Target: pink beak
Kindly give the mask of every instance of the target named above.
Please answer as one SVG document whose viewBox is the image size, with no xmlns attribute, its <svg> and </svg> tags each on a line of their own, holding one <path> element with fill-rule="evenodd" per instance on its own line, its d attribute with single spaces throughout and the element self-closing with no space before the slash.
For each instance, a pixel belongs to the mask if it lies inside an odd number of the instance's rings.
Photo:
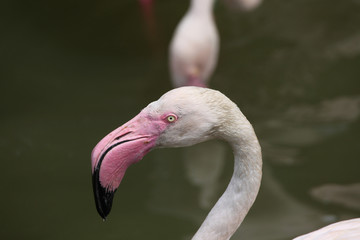
<svg viewBox="0 0 360 240">
<path fill-rule="evenodd" d="M 98 212 L 103 219 L 108 215 L 111 209 L 114 194 L 124 176 L 127 169 L 130 165 L 139 161 L 156 145 L 156 140 L 159 134 L 165 127 L 161 122 L 154 121 L 150 119 L 142 112 L 122 126 L 116 129 L 103 138 L 95 147 L 92 152 L 92 164 L 93 188 L 96 206 Z"/>
</svg>

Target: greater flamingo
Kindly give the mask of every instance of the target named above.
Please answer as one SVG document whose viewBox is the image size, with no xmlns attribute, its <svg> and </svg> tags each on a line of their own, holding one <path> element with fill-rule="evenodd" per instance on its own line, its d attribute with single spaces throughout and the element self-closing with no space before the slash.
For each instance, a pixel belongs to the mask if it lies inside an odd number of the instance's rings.
<svg viewBox="0 0 360 240">
<path fill-rule="evenodd" d="M 101 217 L 105 219 L 111 209 L 113 197 L 127 169 L 130 165 L 139 161 L 152 149 L 158 147 L 177 147 L 188 146 L 215 138 L 223 140 L 230 144 L 234 153 L 234 171 L 228 187 L 212 209 L 193 238 L 193 240 L 228 240 L 240 225 L 256 198 L 260 185 L 262 173 L 262 158 L 260 146 L 252 126 L 236 105 L 224 95 L 218 91 L 199 87 L 180 87 L 172 90 L 163 95 L 159 100 L 151 103 L 136 116 L 122 126 L 114 130 L 101 140 L 92 151 L 92 169 L 94 194 L 97 210 Z M 360 239 L 360 219 L 355 219 L 347 222 L 338 223 L 352 226 L 345 238 L 332 238 L 327 236 L 323 239 Z M 296 240 L 312 239 L 306 235 Z M 344 234 L 337 230 L 334 234 Z"/>
<path fill-rule="evenodd" d="M 170 71 L 171 77 L 174 87 L 187 86 L 185 85 L 200 86 L 205 87 L 209 78 L 213 72 L 217 62 L 219 47 L 219 38 L 213 17 L 213 10 L 214 0 L 191 0 L 190 6 L 187 12 L 182 19 L 176 29 L 170 45 L 169 53 L 170 65 Z"/>
</svg>

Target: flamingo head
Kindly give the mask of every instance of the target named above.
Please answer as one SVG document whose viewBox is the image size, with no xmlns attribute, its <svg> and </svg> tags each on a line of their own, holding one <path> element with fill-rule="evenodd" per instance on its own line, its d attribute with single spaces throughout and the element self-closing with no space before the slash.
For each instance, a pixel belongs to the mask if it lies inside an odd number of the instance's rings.
<svg viewBox="0 0 360 240">
<path fill-rule="evenodd" d="M 217 111 L 214 111 L 213 106 L 215 102 L 209 97 L 209 93 L 220 93 L 214 90 L 197 87 L 182 87 L 170 91 L 162 96 L 159 100 L 151 103 L 132 119 L 103 138 L 94 148 L 91 156 L 92 164 L 93 188 L 97 211 L 104 220 L 111 209 L 114 194 L 124 176 L 125 172 L 130 165 L 139 161 L 152 149 L 156 147 L 179 147 L 192 145 L 212 138 L 218 121 Z"/>
</svg>

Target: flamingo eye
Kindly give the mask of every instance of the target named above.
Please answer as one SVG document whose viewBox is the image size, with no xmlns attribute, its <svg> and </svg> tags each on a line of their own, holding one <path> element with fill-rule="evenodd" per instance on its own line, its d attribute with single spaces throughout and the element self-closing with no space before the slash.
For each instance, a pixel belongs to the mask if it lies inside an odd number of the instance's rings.
<svg viewBox="0 0 360 240">
<path fill-rule="evenodd" d="M 172 122 L 173 122 L 178 118 L 174 115 L 168 115 L 166 119 L 167 119 L 167 121 L 171 123 Z"/>
</svg>

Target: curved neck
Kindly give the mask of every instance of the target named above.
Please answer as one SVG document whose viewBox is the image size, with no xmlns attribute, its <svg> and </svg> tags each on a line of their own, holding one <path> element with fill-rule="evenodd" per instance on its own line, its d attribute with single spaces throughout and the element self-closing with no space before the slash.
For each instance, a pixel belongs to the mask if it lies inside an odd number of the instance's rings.
<svg viewBox="0 0 360 240">
<path fill-rule="evenodd" d="M 215 0 L 191 0 L 191 3 L 190 8 L 188 12 L 189 14 L 204 15 L 204 14 L 207 15 L 212 16 L 212 13 L 213 7 Z"/>
<path fill-rule="evenodd" d="M 241 124 L 224 124 L 228 127 L 222 130 L 224 139 L 231 144 L 234 154 L 234 172 L 228 187 L 212 209 L 192 240 L 228 240 L 234 233 L 240 225 L 254 202 L 258 192 L 260 185 L 262 173 L 262 163 L 261 148 L 251 125 L 241 113 Z M 238 123 L 240 121 L 233 121 Z"/>
</svg>

